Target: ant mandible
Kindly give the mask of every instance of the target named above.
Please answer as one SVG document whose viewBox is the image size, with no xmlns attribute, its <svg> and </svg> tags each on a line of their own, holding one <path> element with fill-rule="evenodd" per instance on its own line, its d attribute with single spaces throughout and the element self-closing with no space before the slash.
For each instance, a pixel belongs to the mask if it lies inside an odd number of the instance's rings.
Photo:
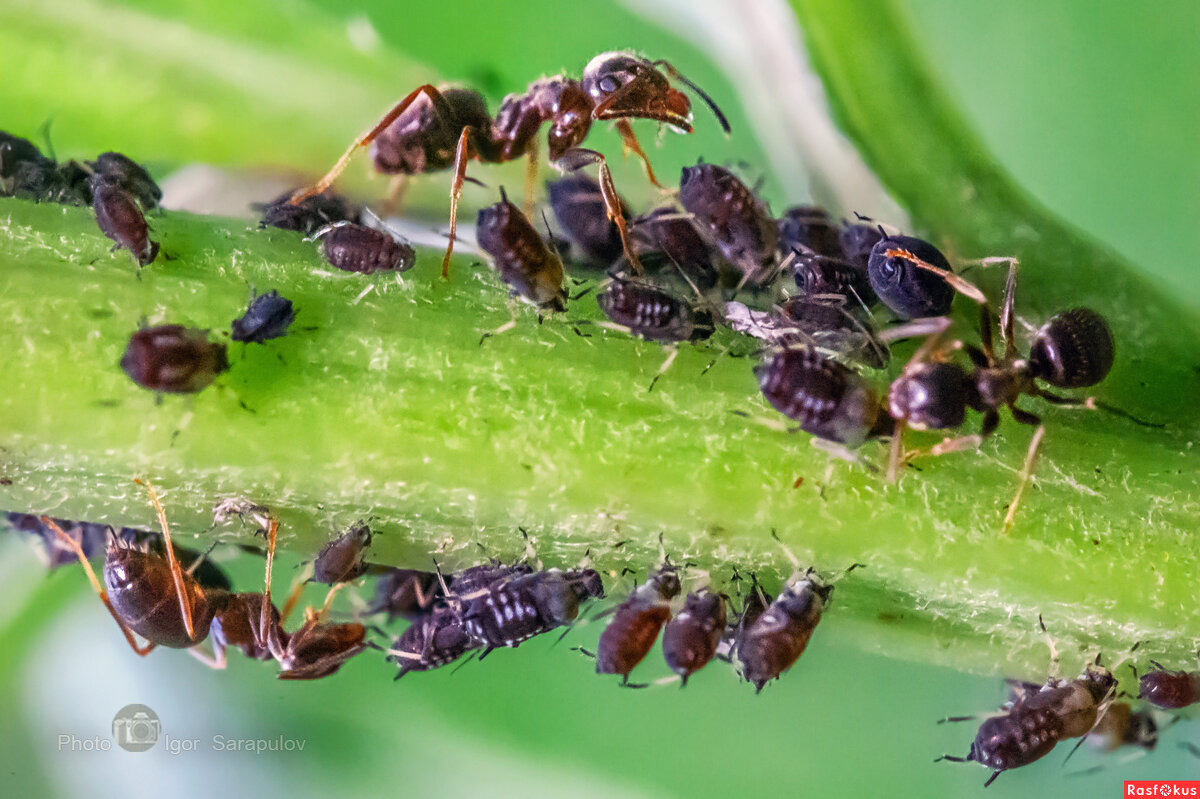
<svg viewBox="0 0 1200 799">
<path fill-rule="evenodd" d="M 532 188 L 537 166 L 537 134 L 544 123 L 551 122 L 548 138 L 550 160 L 556 167 L 570 171 L 592 163 L 599 163 L 600 183 L 608 218 L 617 225 L 625 252 L 638 264 L 629 244 L 624 216 L 605 158 L 598 152 L 579 148 L 595 120 L 613 120 L 625 146 L 642 160 L 652 183 L 662 189 L 630 125 L 630 119 L 648 119 L 664 123 L 681 132 L 692 133 L 691 106 L 688 96 L 670 86 L 670 77 L 691 89 L 711 108 L 726 134 L 731 131 L 727 119 L 708 95 L 665 60 L 652 61 L 628 52 L 608 52 L 591 59 L 579 81 L 562 75 L 536 80 L 523 93 L 506 96 L 494 120 L 489 117 L 484 97 L 472 88 L 419 86 L 394 106 L 372 127 L 356 139 L 320 181 L 294 194 L 289 202 L 295 205 L 330 188 L 359 147 L 371 146 L 375 171 L 399 177 L 392 190 L 393 201 L 398 196 L 405 177 L 453 168 L 449 239 L 441 270 L 446 278 L 455 240 L 457 209 L 469 159 L 498 164 L 529 156 L 526 205 L 532 207 Z"/>
</svg>

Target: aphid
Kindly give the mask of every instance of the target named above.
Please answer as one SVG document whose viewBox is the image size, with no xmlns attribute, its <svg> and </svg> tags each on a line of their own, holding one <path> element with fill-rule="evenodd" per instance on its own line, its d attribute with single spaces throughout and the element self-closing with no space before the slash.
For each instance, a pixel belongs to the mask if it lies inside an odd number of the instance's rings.
<svg viewBox="0 0 1200 799">
<path fill-rule="evenodd" d="M 302 201 L 294 204 L 290 202 L 293 192 L 289 191 L 264 204 L 254 206 L 263 213 L 259 227 L 271 227 L 302 232 L 306 235 L 312 235 L 321 228 L 340 222 L 357 221 L 360 209 L 342 196 L 326 191 L 306 198 Z"/>
<path fill-rule="evenodd" d="M 601 674 L 620 674 L 624 685 L 628 683 L 628 675 L 644 658 L 653 646 L 661 628 L 671 617 L 670 603 L 680 592 L 681 586 L 675 567 L 667 562 L 650 575 L 645 583 L 637 587 L 617 609 L 600 637 L 596 655 L 596 673 Z"/>
<path fill-rule="evenodd" d="M 1139 698 L 1163 709 L 1180 709 L 1200 702 L 1200 671 L 1169 671 L 1159 663 L 1152 662 L 1156 669 L 1141 675 L 1139 682 Z"/>
<path fill-rule="evenodd" d="M 942 316 L 949 312 L 956 288 L 947 280 L 947 275 L 953 275 L 953 269 L 943 254 L 930 243 L 915 237 L 895 235 L 881 238 L 872 248 L 868 264 L 868 274 L 871 287 L 884 305 L 905 319 Z M 942 274 L 928 269 L 918 261 L 941 270 Z"/>
<path fill-rule="evenodd" d="M 113 152 L 105 152 L 98 156 L 96 160 L 87 162 L 94 174 L 107 182 L 115 183 L 135 197 L 144 210 L 151 210 L 157 208 L 162 198 L 162 191 L 144 167 L 121 153 Z"/>
<path fill-rule="evenodd" d="M 159 245 L 149 237 L 149 229 L 142 211 L 133 195 L 117 183 L 98 176 L 92 183 L 92 203 L 100 230 L 120 247 L 128 249 L 140 266 L 145 266 L 153 262 L 158 254 Z"/>
<path fill-rule="evenodd" d="M 30 163 L 42 165 L 54 163 L 42 154 L 37 146 L 27 139 L 0 131 L 0 179 L 9 179 L 15 175 L 18 165 L 24 163 Z"/>
<path fill-rule="evenodd" d="M 758 288 L 776 274 L 777 234 L 775 221 L 768 209 L 741 180 L 729 170 L 716 165 L 700 163 L 682 170 L 679 199 L 685 210 L 691 214 L 702 233 L 711 240 L 727 261 L 735 267 L 740 277 L 740 284 Z"/>
<path fill-rule="evenodd" d="M 827 211 L 819 206 L 801 205 L 788 208 L 777 221 L 780 258 L 785 258 L 794 252 L 802 252 L 806 251 L 836 259 L 845 258 L 837 226 L 833 223 Z"/>
<path fill-rule="evenodd" d="M 434 601 L 437 584 L 437 577 L 435 573 L 418 570 L 393 568 L 385 572 L 377 581 L 375 597 L 366 610 L 367 615 L 385 612 L 389 623 L 397 617 L 413 620 L 428 609 Z"/>
<path fill-rule="evenodd" d="M 593 593 L 599 585 L 599 598 L 604 596 L 598 573 L 590 569 L 579 572 L 566 572 L 553 569 L 518 576 L 495 583 L 475 596 L 461 596 L 456 587 L 455 600 L 466 605 L 461 615 L 467 633 L 484 648 L 481 659 L 496 647 L 514 647 L 531 638 L 574 621 L 578 614 L 580 601 L 598 595 Z"/>
<path fill-rule="evenodd" d="M 831 295 L 844 297 L 850 303 L 870 306 L 878 302 L 866 272 L 848 261 L 816 253 L 793 253 L 785 262 L 784 269 L 790 269 L 798 290 L 798 296 L 809 297 L 827 296 Z"/>
<path fill-rule="evenodd" d="M 1047 755 L 1059 741 L 1086 735 L 1105 711 L 1117 684 L 1110 671 L 1099 666 L 1090 666 L 1084 674 L 1074 680 L 1051 679 L 1040 690 L 1028 692 L 1006 706 L 1002 714 L 988 718 L 981 725 L 966 757 L 943 756 L 939 758 L 953 762 L 976 762 L 994 771 L 984 786 L 990 785 L 1003 771 L 1028 765 Z"/>
<path fill-rule="evenodd" d="M 692 132 L 690 100 L 668 82 L 672 77 L 696 92 L 713 110 L 726 133 L 730 126 L 712 100 L 665 61 L 651 61 L 629 53 L 608 52 L 595 57 L 586 67 L 581 81 L 561 76 L 538 79 L 524 93 L 507 95 L 494 120 L 489 116 L 485 100 L 477 91 L 463 88 L 437 88 L 428 84 L 418 87 L 386 113 L 373 127 L 356 139 L 323 179 L 295 195 L 293 203 L 329 188 L 359 147 L 370 146 L 376 171 L 405 177 L 453 168 L 449 244 L 443 262 L 443 276 L 447 275 L 455 238 L 457 211 L 468 160 L 499 164 L 529 156 L 529 210 L 537 161 L 537 134 L 544 123 L 552 123 L 548 137 L 550 161 L 567 165 L 567 153 L 586 153 L 587 160 L 600 163 L 600 182 L 609 219 L 617 225 L 629 251 L 621 209 L 607 164 L 598 152 L 577 150 L 596 120 L 613 120 L 626 146 L 650 166 L 627 120 L 652 119 L 685 133 Z"/>
<path fill-rule="evenodd" d="M 799 423 L 801 429 L 820 439 L 853 449 L 868 439 L 887 434 L 891 430 L 892 420 L 881 407 L 879 397 L 868 382 L 843 364 L 822 355 L 810 346 L 798 346 L 777 351 L 755 369 L 761 391 L 772 406 L 789 418 Z"/>
<path fill-rule="evenodd" d="M 331 585 L 351 581 L 366 573 L 368 566 L 364 558 L 372 538 L 372 532 L 366 524 L 357 524 L 342 534 L 329 541 L 322 547 L 313 563 L 311 581 Z"/>
<path fill-rule="evenodd" d="M 62 540 L 55 529 L 43 523 L 38 515 L 9 512 L 5 517 L 14 530 L 27 533 L 38 538 L 41 542 L 48 568 L 52 570 L 77 562 L 75 549 Z M 88 557 L 105 551 L 109 529 L 107 525 L 71 521 L 57 518 L 52 520 L 68 537 L 77 544 Z"/>
<path fill-rule="evenodd" d="M 263 294 L 256 294 L 251 300 L 247 310 L 242 316 L 233 321 L 231 337 L 234 341 L 263 344 L 268 340 L 285 336 L 295 317 L 295 310 L 291 301 L 272 290 Z"/>
<path fill-rule="evenodd" d="M 689 676 L 702 668 L 715 656 L 727 624 L 726 597 L 707 588 L 703 588 L 686 596 L 683 609 L 667 622 L 663 631 L 663 654 L 668 666 L 681 677 L 681 685 L 686 685 Z"/>
<path fill-rule="evenodd" d="M 865 273 L 869 267 L 869 260 L 872 249 L 884 236 L 877 226 L 865 224 L 844 224 L 839 234 L 839 240 L 845 259 L 852 263 Z"/>
<path fill-rule="evenodd" d="M 736 653 L 741 663 L 743 678 L 755 685 L 759 693 L 768 681 L 778 678 L 796 662 L 807 646 L 831 597 L 833 586 L 824 582 L 810 569 L 804 573 L 791 578 L 782 591 L 753 622 L 745 626 L 738 637 Z"/>
<path fill-rule="evenodd" d="M 594 179 L 582 174 L 574 174 L 547 183 L 549 201 L 555 217 L 566 238 L 580 251 L 584 260 L 598 266 L 609 266 L 621 257 L 623 251 L 620 231 L 617 225 L 609 219 L 601 187 Z M 622 215 L 627 218 L 627 204 L 618 197 Z"/>
<path fill-rule="evenodd" d="M 1152 712 L 1146 710 L 1134 711 L 1128 702 L 1113 702 L 1098 720 L 1088 736 L 1089 743 L 1093 748 L 1105 751 L 1111 751 L 1127 746 L 1140 748 L 1150 752 L 1157 746 L 1159 729 Z"/>
<path fill-rule="evenodd" d="M 735 653 L 746 637 L 748 631 L 752 629 L 755 623 L 771 604 L 774 598 L 762 590 L 755 575 L 752 575 L 752 581 L 751 590 L 742 601 L 742 608 L 738 616 L 736 623 L 731 631 L 727 631 L 727 635 L 732 641 L 732 648 Z"/>
<path fill-rule="evenodd" d="M 634 219 L 631 224 L 631 236 L 634 247 L 647 274 L 653 274 L 660 279 L 668 279 L 678 273 L 697 288 L 704 290 L 716 285 L 719 278 L 717 263 L 719 257 L 712 246 L 703 238 L 688 215 L 669 207 L 660 207 Z M 613 269 L 616 274 L 628 274 L 630 270 L 627 262 L 624 268 Z"/>
<path fill-rule="evenodd" d="M 406 271 L 415 265 L 416 251 L 408 241 L 400 240 L 385 232 L 351 222 L 336 222 L 314 233 L 314 237 L 320 237 L 322 254 L 331 265 L 340 270 L 365 274 L 371 274 L 377 271 Z"/>
<path fill-rule="evenodd" d="M 528 219 L 516 206 L 509 202 L 503 188 L 501 188 L 501 202 L 484 208 L 478 214 L 476 236 L 479 247 L 491 256 L 501 279 L 515 295 L 543 310 L 565 312 L 568 294 L 563 284 L 564 272 L 560 256 L 547 246 Z"/>
<path fill-rule="evenodd" d="M 698 341 L 709 338 L 715 332 L 712 311 L 689 303 L 666 290 L 648 283 L 634 280 L 616 279 L 596 296 L 601 309 L 614 324 L 628 329 L 632 334 L 647 340 L 665 342 Z"/>
<path fill-rule="evenodd" d="M 882 369 L 887 366 L 890 356 L 888 346 L 875 333 L 869 314 L 859 301 L 835 295 L 794 296 L 777 306 L 774 317 L 780 330 L 799 332 L 801 336 L 779 341 L 781 345 L 808 343 L 819 349 L 854 360 L 875 369 Z"/>
<path fill-rule="evenodd" d="M 120 362 L 120 366 L 133 381 L 143 388 L 164 393 L 195 393 L 210 385 L 217 376 L 228 369 L 225 345 L 207 340 L 207 331 L 189 328 L 174 323 L 141 329 L 134 333 Z"/>
<path fill-rule="evenodd" d="M 432 612 L 419 616 L 404 633 L 394 641 L 388 652 L 387 659 L 400 665 L 396 680 L 413 671 L 427 671 L 449 664 L 478 646 L 468 634 L 458 613 L 446 606 L 435 606 Z"/>
</svg>

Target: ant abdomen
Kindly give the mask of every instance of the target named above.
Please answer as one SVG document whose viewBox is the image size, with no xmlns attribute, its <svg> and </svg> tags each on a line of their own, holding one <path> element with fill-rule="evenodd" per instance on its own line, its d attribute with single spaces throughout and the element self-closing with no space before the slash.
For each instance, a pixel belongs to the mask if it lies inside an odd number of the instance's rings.
<svg viewBox="0 0 1200 799">
<path fill-rule="evenodd" d="M 1031 346 L 1029 360 L 1033 375 L 1059 388 L 1081 388 L 1097 384 L 1108 374 L 1114 362 L 1115 346 L 1111 330 L 1105 319 L 1098 313 L 1086 308 L 1075 308 L 1054 314 L 1036 334 Z"/>
<path fill-rule="evenodd" d="M 188 635 L 168 560 L 156 555 L 133 549 L 114 549 L 109 550 L 104 569 L 104 579 L 110 601 L 117 614 L 132 631 L 157 645 L 174 648 L 190 648 L 207 637 L 214 615 L 228 602 L 228 593 L 206 591 L 186 572 L 182 574 L 182 587 L 190 603 L 194 635 Z"/>
</svg>

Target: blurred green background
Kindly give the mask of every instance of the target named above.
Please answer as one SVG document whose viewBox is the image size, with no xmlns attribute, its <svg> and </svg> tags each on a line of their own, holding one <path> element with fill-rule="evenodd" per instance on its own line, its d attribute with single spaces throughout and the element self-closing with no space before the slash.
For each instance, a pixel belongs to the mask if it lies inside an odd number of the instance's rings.
<svg viewBox="0 0 1200 799">
<path fill-rule="evenodd" d="M 936 726 L 942 715 L 989 711 L 1003 698 L 999 680 L 864 655 L 833 615 L 797 668 L 758 697 L 718 665 L 695 677 L 688 689 L 620 690 L 567 647 L 540 640 L 464 668 L 390 681 L 392 669 L 365 655 L 332 679 L 312 684 L 276 683 L 269 667 L 234 659 L 226 673 L 211 672 L 180 652 L 135 659 L 75 569 L 45 579 L 23 541 L 0 541 L 0 794 L 74 796 L 379 794 L 664 797 L 833 795 L 958 796 L 982 790 L 983 768 L 931 763 L 941 752 L 965 753 L 974 725 Z M 26 136 L 51 115 L 60 156 L 87 155 L 107 146 L 125 149 L 167 170 L 191 158 L 242 167 L 267 163 L 320 170 L 388 101 L 377 96 L 388 64 L 476 83 L 495 101 L 545 72 L 579 71 L 592 54 L 629 47 L 672 60 L 720 101 L 736 127 L 727 143 L 699 108 L 694 138 L 669 137 L 650 154 L 665 177 L 700 155 L 711 161 L 745 161 L 764 174 L 772 204 L 805 199 L 807 188 L 772 178 L 771 159 L 752 134 L 762 110 L 736 103 L 738 76 L 724 76 L 707 53 L 669 31 L 620 4 L 442 2 L 434 4 L 320 1 L 330 26 L 317 36 L 295 21 L 314 19 L 303 3 L 237 6 L 210 0 L 181 9 L 147 0 L 112 6 L 82 2 L 0 3 L 0 18 L 64 31 L 59 50 L 9 24 L 8 44 L 23 47 L 21 69 L 0 79 L 0 127 Z M 1195 304 L 1200 303 L 1195 254 L 1200 244 L 1200 64 L 1196 57 L 1200 10 L 1196 3 L 1022 2 L 983 5 L 942 0 L 904 2 L 928 59 L 981 137 L 1018 181 L 1053 210 L 1117 249 Z M 367 89 L 344 91 L 264 70 L 250 97 L 284 96 L 275 127 L 256 137 L 206 105 L 210 98 L 147 74 L 144 87 L 120 69 L 123 52 L 160 48 L 154 57 L 176 70 L 188 61 L 166 44 L 145 40 L 187 28 L 272 45 L 284 37 L 313 36 L 307 54 L 314 65 L 333 59 L 324 42 L 346 36 L 347 21 L 366 16 L 381 42 L 344 69 L 362 69 Z M 1200 740 L 1194 723 L 1172 727 L 1157 753 L 1128 763 L 1084 751 L 1063 769 L 1064 748 L 1033 767 L 1003 775 L 987 795 L 1118 795 L 1123 779 L 1196 777 L 1200 762 L 1176 747 L 1180 740 Z M 287 737 L 307 740 L 302 754 L 59 753 L 57 735 L 108 736 L 113 712 L 131 701 L 152 706 L 171 737 Z M 176 101 L 195 121 L 157 137 L 154 114 L 170 114 Z M 220 73 L 222 54 L 191 54 L 193 80 Z M 101 105 L 70 99 L 107 79 L 121 86 Z M 135 18 L 161 20 L 153 29 L 130 23 L 127 38 L 101 34 Z M 239 585 L 261 580 L 255 563 L 235 565 Z M 616 156 L 615 138 L 598 129 L 588 141 Z M 635 164 L 619 168 L 622 187 L 640 185 Z M 444 176 L 433 176 L 421 198 L 444 195 Z M 599 631 L 596 624 L 571 636 L 590 645 Z M 1102 763 L 1106 770 L 1083 778 L 1067 774 Z M 412 81 L 398 77 L 392 96 L 409 91 Z M 294 109 L 325 118 L 317 126 Z"/>
</svg>

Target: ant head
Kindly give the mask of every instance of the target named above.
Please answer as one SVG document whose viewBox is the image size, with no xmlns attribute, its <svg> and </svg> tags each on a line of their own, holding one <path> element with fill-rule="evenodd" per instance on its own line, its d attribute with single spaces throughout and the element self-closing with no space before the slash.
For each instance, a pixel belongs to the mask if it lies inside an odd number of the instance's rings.
<svg viewBox="0 0 1200 799">
<path fill-rule="evenodd" d="M 1115 690 L 1117 684 L 1117 680 L 1109 669 L 1096 662 L 1088 665 L 1081 678 L 1096 701 L 1099 702 Z"/>
<path fill-rule="evenodd" d="M 668 77 L 651 62 L 629 53 L 609 52 L 597 56 L 585 67 L 582 83 L 583 89 L 594 104 L 592 117 L 596 119 L 624 119 L 637 118 L 650 119 L 668 124 L 679 132 L 692 133 L 690 101 L 686 95 L 671 86 Z"/>
</svg>

